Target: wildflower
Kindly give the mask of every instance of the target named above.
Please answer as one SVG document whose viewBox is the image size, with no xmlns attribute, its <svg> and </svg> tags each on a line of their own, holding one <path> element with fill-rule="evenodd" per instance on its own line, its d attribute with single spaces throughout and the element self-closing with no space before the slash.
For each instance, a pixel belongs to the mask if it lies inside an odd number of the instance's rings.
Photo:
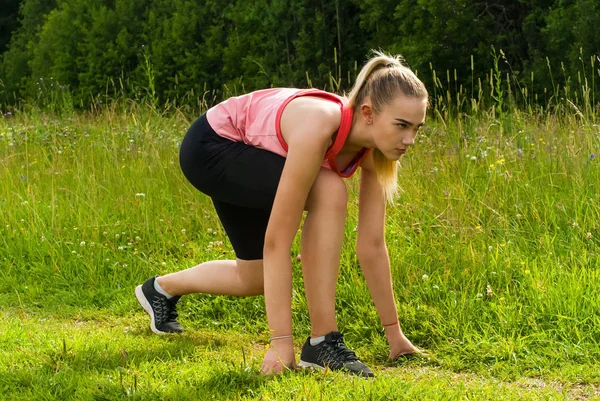
<svg viewBox="0 0 600 401">
<path fill-rule="evenodd" d="M 28 201 L 25 201 L 21 202 L 21 205 L 27 205 L 28 203 Z"/>
<path fill-rule="evenodd" d="M 429 280 L 429 276 L 426 274 L 425 274 L 422 276 L 422 280 L 425 281 Z"/>
<path fill-rule="evenodd" d="M 166 262 L 162 262 L 161 264 L 164 268 L 166 266 Z"/>
<path fill-rule="evenodd" d="M 495 166 L 493 163 L 489 165 L 489 166 L 492 170 Z"/>
<path fill-rule="evenodd" d="M 586 238 L 588 239 L 592 239 L 592 234 L 593 233 L 589 232 L 586 234 Z"/>
<path fill-rule="evenodd" d="M 486 294 L 489 298 L 490 297 L 494 295 L 492 289 L 490 285 L 488 284 L 486 287 Z"/>
<path fill-rule="evenodd" d="M 595 158 L 595 154 L 592 153 L 590 156 L 590 159 L 594 159 Z"/>
<path fill-rule="evenodd" d="M 519 157 L 523 157 L 523 153 L 521 148 L 518 148 L 517 151 L 517 156 Z"/>
<path fill-rule="evenodd" d="M 184 234 L 187 232 L 185 231 L 187 230 L 183 229 L 180 231 Z"/>
<path fill-rule="evenodd" d="M 81 245 L 82 247 L 86 245 L 86 242 L 85 241 L 81 241 L 80 243 L 80 247 Z"/>
<path fill-rule="evenodd" d="M 301 255 L 302 254 L 298 254 L 296 258 L 297 261 L 301 261 L 302 260 Z"/>
<path fill-rule="evenodd" d="M 470 160 L 475 161 L 477 160 L 477 158 L 474 154 L 473 156 L 471 156 Z"/>
<path fill-rule="evenodd" d="M 478 293 L 477 296 L 477 298 L 482 298 L 483 296 L 483 294 L 482 293 Z"/>
<path fill-rule="evenodd" d="M 136 195 L 134 196 L 139 197 L 144 197 L 146 196 L 145 193 L 136 193 Z M 124 165 L 123 168 L 125 167 Z"/>
<path fill-rule="evenodd" d="M 118 249 L 119 250 L 124 250 L 124 247 L 123 246 L 119 246 Z"/>
<path fill-rule="evenodd" d="M 43 243 L 46 239 L 46 237 L 45 236 L 41 236 L 41 240 Z"/>
</svg>

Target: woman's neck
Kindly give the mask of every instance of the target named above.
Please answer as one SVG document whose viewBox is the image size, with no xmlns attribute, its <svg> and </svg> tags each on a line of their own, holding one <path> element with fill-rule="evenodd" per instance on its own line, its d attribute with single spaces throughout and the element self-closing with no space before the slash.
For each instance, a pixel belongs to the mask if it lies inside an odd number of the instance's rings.
<svg viewBox="0 0 600 401">
<path fill-rule="evenodd" d="M 353 117 L 352 125 L 345 144 L 344 148 L 347 148 L 348 151 L 358 151 L 363 148 L 375 148 L 375 144 L 373 140 L 372 135 L 368 130 L 368 126 L 363 118 L 361 118 L 356 112 Z"/>
</svg>

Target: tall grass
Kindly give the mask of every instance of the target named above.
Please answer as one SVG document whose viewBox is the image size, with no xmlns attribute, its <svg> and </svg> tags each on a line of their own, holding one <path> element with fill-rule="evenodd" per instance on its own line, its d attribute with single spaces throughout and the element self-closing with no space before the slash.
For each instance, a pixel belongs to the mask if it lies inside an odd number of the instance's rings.
<svg viewBox="0 0 600 401">
<path fill-rule="evenodd" d="M 597 112 L 586 78 L 576 96 L 559 99 L 557 93 L 574 93 L 557 88 L 546 106 L 536 106 L 527 90 L 514 91 L 514 79 L 499 72 L 500 52 L 489 76 L 489 86 L 478 83 L 468 91 L 452 87 L 452 73 L 444 86 L 434 71 L 437 84 L 431 91 L 436 100 L 416 146 L 403 158 L 399 180 L 402 191 L 399 203 L 388 211 L 386 233 L 402 327 L 409 338 L 435 355 L 422 364 L 452 372 L 467 372 L 500 380 L 515 380 L 522 375 L 567 383 L 597 383 L 600 333 L 599 299 L 600 191 L 600 127 L 596 124 Z M 117 99 L 94 104 L 92 112 L 74 112 L 66 97 L 46 93 L 47 105 L 35 104 L 0 119 L 0 302 L 9 312 L 9 319 L 18 319 L 10 310 L 42 319 L 94 319 L 101 316 L 117 317 L 142 329 L 147 324 L 132 295 L 133 287 L 151 275 L 180 270 L 210 259 L 234 257 L 232 250 L 208 199 L 194 190 L 183 178 L 178 165 L 178 147 L 183 134 L 197 114 L 209 107 L 212 93 L 206 91 L 193 108 L 157 107 L 154 97 L 145 103 Z M 351 198 L 337 294 L 339 326 L 369 365 L 385 366 L 386 344 L 354 252 L 358 179 L 349 180 Z M 266 339 L 263 299 L 195 295 L 182 300 L 182 321 L 188 330 L 212 330 L 223 333 L 242 332 L 258 341 Z M 297 339 L 310 333 L 296 242 L 291 255 L 294 261 L 293 317 Z M 235 377 L 222 377 L 243 387 L 257 385 L 240 367 Z M 16 337 L 6 336 L 11 352 L 0 354 L 8 362 L 12 353 L 26 359 Z M 271 391 L 288 400 L 294 397 L 281 391 L 295 379 L 285 379 Z M 383 386 L 372 399 L 392 399 Z M 77 366 L 76 360 L 63 357 L 65 365 Z M 158 346 L 149 338 L 139 339 L 150 347 Z M 407 392 L 428 388 L 425 381 Z M 149 366 L 136 368 L 146 373 Z"/>
</svg>

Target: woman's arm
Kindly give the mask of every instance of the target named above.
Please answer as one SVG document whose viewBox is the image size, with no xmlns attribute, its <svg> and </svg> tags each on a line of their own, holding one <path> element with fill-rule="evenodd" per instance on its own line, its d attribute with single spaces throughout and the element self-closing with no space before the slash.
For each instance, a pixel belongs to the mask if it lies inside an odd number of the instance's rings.
<svg viewBox="0 0 600 401">
<path fill-rule="evenodd" d="M 290 336 L 292 332 L 291 300 L 292 294 L 292 269 L 290 257 L 291 245 L 298 229 L 308 195 L 318 173 L 331 138 L 331 133 L 335 131 L 335 115 L 332 120 L 317 109 L 312 116 L 306 110 L 295 112 L 291 102 L 282 117 L 281 127 L 288 146 L 288 153 L 275 198 L 265 237 L 263 268 L 264 272 L 264 291 L 267 316 L 271 337 Z M 287 365 L 293 365 L 294 357 L 292 340 L 288 338 L 272 342 L 263 362 L 263 373 L 278 373 Z"/>
<path fill-rule="evenodd" d="M 390 358 L 394 358 L 401 354 L 413 353 L 418 351 L 403 334 L 398 323 L 398 316 L 393 289 L 389 257 L 385 240 L 385 214 L 386 204 L 381 186 L 377 179 L 371 154 L 362 162 L 359 207 L 359 217 L 357 247 L 357 255 L 373 300 L 379 315 L 382 325 L 384 325 L 387 339 L 390 346 Z"/>
<path fill-rule="evenodd" d="M 372 165 L 372 154 L 369 154 L 362 163 L 359 203 L 359 210 L 357 248 L 357 255 L 374 302 L 383 325 L 397 321 L 397 311 L 393 293 L 389 259 L 385 239 L 385 218 L 386 206 L 382 189 Z"/>
</svg>

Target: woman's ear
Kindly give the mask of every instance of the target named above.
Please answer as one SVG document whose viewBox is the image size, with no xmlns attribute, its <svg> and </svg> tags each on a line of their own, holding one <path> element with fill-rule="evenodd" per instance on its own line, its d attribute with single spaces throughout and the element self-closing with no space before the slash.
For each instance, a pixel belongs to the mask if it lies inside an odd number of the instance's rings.
<svg viewBox="0 0 600 401">
<path fill-rule="evenodd" d="M 369 102 L 366 102 L 361 105 L 360 111 L 367 125 L 371 125 L 373 121 L 373 113 L 372 108 Z"/>
</svg>

